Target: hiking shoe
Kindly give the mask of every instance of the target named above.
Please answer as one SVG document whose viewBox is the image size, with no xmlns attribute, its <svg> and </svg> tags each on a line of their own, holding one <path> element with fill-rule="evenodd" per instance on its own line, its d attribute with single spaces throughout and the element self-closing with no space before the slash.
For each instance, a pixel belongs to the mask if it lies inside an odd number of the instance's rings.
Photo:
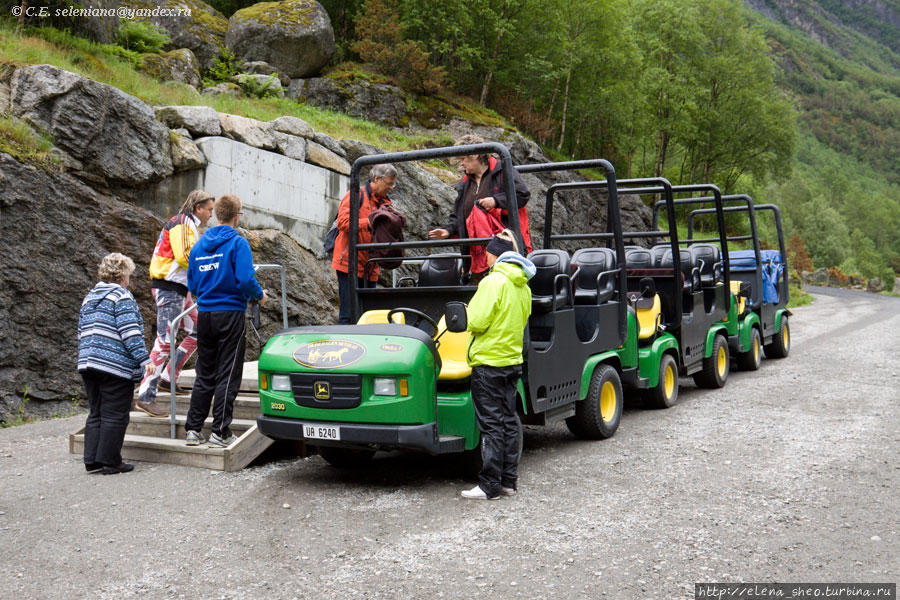
<svg viewBox="0 0 900 600">
<path fill-rule="evenodd" d="M 133 470 L 134 466 L 130 464 L 122 462 L 117 466 L 103 466 L 100 472 L 104 475 L 110 475 L 129 472 Z"/>
<path fill-rule="evenodd" d="M 500 491 L 501 495 L 511 497 L 516 495 L 518 491 L 514 488 L 506 487 L 501 486 L 501 490 Z"/>
<path fill-rule="evenodd" d="M 462 497 L 467 499 L 490 500 L 495 500 L 499 499 L 499 495 L 494 497 L 488 497 L 485 492 L 481 489 L 479 485 L 477 485 L 471 489 L 462 491 L 461 494 Z"/>
<path fill-rule="evenodd" d="M 157 385 L 157 389 L 160 391 L 171 392 L 170 382 L 165 380 L 160 379 Z M 175 388 L 176 394 L 182 394 L 186 392 L 186 389 L 176 384 Z"/>
<path fill-rule="evenodd" d="M 210 436 L 208 443 L 209 447 L 227 447 L 234 443 L 238 439 L 233 433 L 229 432 L 225 435 L 221 436 L 213 432 Z"/>
<path fill-rule="evenodd" d="M 152 417 L 160 418 L 169 416 L 169 411 L 164 409 L 154 400 L 154 402 L 146 403 L 139 401 L 135 402 L 135 409 L 145 413 Z"/>
<path fill-rule="evenodd" d="M 206 441 L 198 431 L 188 430 L 186 436 L 186 446 L 198 446 Z"/>
</svg>

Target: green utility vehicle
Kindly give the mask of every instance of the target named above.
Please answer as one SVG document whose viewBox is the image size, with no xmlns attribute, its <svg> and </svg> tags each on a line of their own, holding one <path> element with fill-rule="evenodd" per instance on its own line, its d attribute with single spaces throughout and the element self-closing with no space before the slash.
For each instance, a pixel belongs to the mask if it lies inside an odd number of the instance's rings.
<svg viewBox="0 0 900 600">
<path fill-rule="evenodd" d="M 333 465 L 344 466 L 367 460 L 379 449 L 411 449 L 438 455 L 476 450 L 480 441 L 469 383 L 471 370 L 465 360 L 470 339 L 468 332 L 447 330 L 447 304 L 468 301 L 478 288 L 468 282 L 464 253 L 445 253 L 403 258 L 405 265 L 420 263 L 416 276 L 390 287 L 356 287 L 356 278 L 351 276 L 351 313 L 358 324 L 288 328 L 275 335 L 266 344 L 259 359 L 260 431 L 274 439 L 304 440 Z M 607 438 L 616 432 L 623 408 L 621 351 L 628 343 L 627 313 L 624 301 L 625 273 L 619 266 L 624 253 L 614 168 L 606 160 L 520 166 L 520 173 L 601 167 L 607 175 L 607 232 L 585 235 L 581 239 L 602 238 L 608 247 L 578 263 L 566 251 L 547 247 L 530 253 L 538 274 L 529 282 L 533 296 L 533 311 L 525 334 L 523 374 L 519 387 L 521 421 L 539 426 L 563 419 L 576 435 L 590 439 Z M 357 251 L 387 248 L 387 244 L 357 244 L 360 170 L 368 165 L 486 153 L 499 154 L 507 197 L 514 203 L 513 166 L 508 150 L 501 144 L 490 143 L 360 157 L 351 169 L 349 272 L 357 272 Z M 488 242 L 489 238 L 399 242 L 389 247 L 410 249 L 459 248 Z M 521 246 L 522 238 L 517 218 L 509 223 Z"/>
<path fill-rule="evenodd" d="M 768 358 L 785 358 L 790 350 L 789 311 L 786 307 L 789 301 L 789 291 L 785 244 L 779 208 L 772 204 L 755 205 L 753 199 L 747 194 L 723 196 L 723 201 L 740 205 L 726 207 L 724 211 L 729 214 L 747 213 L 750 235 L 728 237 L 729 241 L 752 241 L 752 250 L 731 251 L 728 255 L 728 270 L 736 300 L 733 311 L 727 322 L 730 349 L 740 368 L 746 370 L 757 370 L 761 362 L 761 348 Z M 757 225 L 757 211 L 772 213 L 778 240 L 778 250 L 761 249 Z M 710 208 L 692 211 L 688 221 L 688 236 L 692 235 L 696 218 L 713 213 Z"/>
<path fill-rule="evenodd" d="M 725 322 L 733 303 L 728 272 L 722 262 L 728 252 L 720 190 L 712 185 L 673 186 L 663 178 L 619 182 L 620 194 L 662 195 L 663 199 L 655 203 L 651 232 L 624 232 L 627 240 L 642 240 L 650 247 L 629 245 L 625 257 L 627 288 L 626 296 L 637 317 L 639 368 L 638 377 L 628 380 L 629 387 L 640 391 L 649 405 L 660 408 L 669 407 L 677 401 L 680 376 L 691 376 L 700 387 L 717 388 L 724 386 L 729 372 L 728 334 Z M 694 198 L 675 199 L 673 194 L 712 191 L 719 233 L 717 238 L 679 240 L 677 225 L 677 206 L 699 202 Z M 665 207 L 668 229 L 659 229 L 659 211 Z M 664 243 L 656 243 L 660 238 L 669 240 Z"/>
</svg>

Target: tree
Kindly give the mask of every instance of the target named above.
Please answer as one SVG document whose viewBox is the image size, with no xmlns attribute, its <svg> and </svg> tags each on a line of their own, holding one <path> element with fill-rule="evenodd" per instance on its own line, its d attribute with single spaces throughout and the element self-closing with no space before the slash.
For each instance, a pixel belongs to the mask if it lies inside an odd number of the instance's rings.
<svg viewBox="0 0 900 600">
<path fill-rule="evenodd" d="M 398 78 L 402 84 L 419 92 L 434 93 L 439 89 L 444 77 L 443 69 L 429 65 L 428 55 L 417 41 L 405 39 L 403 26 L 399 20 L 399 12 L 396 4 L 391 0 L 366 0 L 362 11 L 357 19 L 356 28 L 358 41 L 352 45 L 352 49 L 366 62 L 372 65 L 378 72 Z"/>
</svg>

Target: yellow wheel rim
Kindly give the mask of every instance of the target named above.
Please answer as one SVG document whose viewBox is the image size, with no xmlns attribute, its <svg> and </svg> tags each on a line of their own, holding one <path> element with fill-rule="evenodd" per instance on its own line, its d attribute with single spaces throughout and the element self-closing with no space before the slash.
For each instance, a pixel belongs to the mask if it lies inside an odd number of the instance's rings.
<svg viewBox="0 0 900 600">
<path fill-rule="evenodd" d="M 760 346 L 758 338 L 754 337 L 753 340 L 753 353 L 754 363 L 758 363 L 760 359 Z"/>
<path fill-rule="evenodd" d="M 675 385 L 675 376 L 673 368 L 671 364 L 667 364 L 664 377 L 664 385 L 665 395 L 667 399 L 671 397 L 674 391 Z"/>
<path fill-rule="evenodd" d="M 601 390 L 600 405 L 602 419 L 606 422 L 608 422 L 614 417 L 617 401 L 617 396 L 615 386 L 609 381 L 603 383 Z"/>
<path fill-rule="evenodd" d="M 727 362 L 727 358 L 724 347 L 720 346 L 718 351 L 717 362 L 717 370 L 720 377 L 724 376 Z"/>
<path fill-rule="evenodd" d="M 783 345 L 785 349 L 789 349 L 790 345 L 790 337 L 789 328 L 787 324 L 786 323 L 784 327 L 783 338 Z"/>
</svg>

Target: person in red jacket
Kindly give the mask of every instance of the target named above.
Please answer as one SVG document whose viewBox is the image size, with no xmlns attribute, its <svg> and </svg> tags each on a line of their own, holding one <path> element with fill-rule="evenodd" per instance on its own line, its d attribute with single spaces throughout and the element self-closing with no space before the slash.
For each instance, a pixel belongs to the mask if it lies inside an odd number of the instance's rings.
<svg viewBox="0 0 900 600">
<path fill-rule="evenodd" d="M 476 204 L 489 211 L 500 208 L 499 217 L 504 228 L 509 226 L 509 214 L 510 203 L 507 197 L 500 162 L 488 154 L 475 154 L 461 157 L 461 163 L 466 175 L 454 186 L 457 192 L 457 197 L 447 225 L 429 231 L 428 236 L 432 239 L 445 239 L 451 237 L 474 237 L 467 227 L 467 221 Z M 523 209 L 530 198 L 530 191 L 519 173 L 513 170 L 513 178 L 517 209 Z M 480 144 L 486 141 L 479 136 L 471 134 L 460 137 L 456 145 Z M 526 242 L 526 248 L 530 247 L 530 238 L 527 229 L 527 218 L 522 213 L 520 220 L 521 230 Z M 473 284 L 481 277 L 473 277 Z M 479 275 L 487 274 L 486 270 Z"/>
<path fill-rule="evenodd" d="M 369 213 L 386 204 L 390 204 L 390 200 L 386 194 L 396 186 L 397 172 L 391 164 L 377 164 L 372 167 L 369 179 L 365 185 L 360 187 L 361 203 L 358 216 L 358 243 L 370 243 L 372 239 L 369 223 Z M 341 200 L 337 220 L 338 235 L 335 241 L 332 263 L 337 275 L 339 294 L 339 324 L 348 324 L 352 323 L 350 311 L 349 255 L 350 205 L 350 192 L 348 191 Z M 369 252 L 359 251 L 357 255 L 357 285 L 361 288 L 364 284 L 365 268 Z M 377 263 L 369 271 L 369 281 L 373 282 L 377 281 L 379 270 Z"/>
</svg>

